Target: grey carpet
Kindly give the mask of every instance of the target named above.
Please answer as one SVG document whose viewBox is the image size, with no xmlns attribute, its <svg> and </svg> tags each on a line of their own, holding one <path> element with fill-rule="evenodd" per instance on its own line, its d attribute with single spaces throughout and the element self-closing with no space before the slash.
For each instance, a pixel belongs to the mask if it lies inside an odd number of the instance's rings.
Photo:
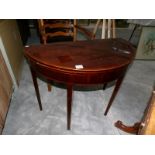
<svg viewBox="0 0 155 155">
<path fill-rule="evenodd" d="M 140 120 L 143 114 L 146 104 L 151 93 L 153 83 L 155 75 L 155 61 L 135 61 L 129 70 L 114 102 L 107 116 L 104 116 L 104 112 L 114 86 L 109 86 L 105 91 L 101 90 L 102 86 L 98 86 L 98 89 L 94 88 L 90 91 L 74 91 L 73 103 L 72 112 L 72 117 L 71 130 L 69 131 L 66 130 L 66 89 L 57 86 L 53 86 L 52 92 L 48 92 L 46 84 L 42 81 L 38 79 L 42 102 L 43 106 L 43 111 L 39 111 L 38 102 L 37 102 L 33 85 L 29 69 L 27 64 L 25 61 L 23 71 L 22 78 L 19 89 L 14 93 L 14 96 L 11 102 L 10 107 L 3 132 L 3 134 L 70 134 L 101 134 L 105 135 L 118 134 L 127 134 L 114 127 L 114 122 L 120 120 L 129 125 L 131 125 L 136 122 Z"/>
<path fill-rule="evenodd" d="M 22 77 L 19 88 L 14 94 L 11 102 L 3 132 L 4 135 L 15 135 L 20 134 L 25 135 L 37 135 L 74 134 L 96 134 L 109 135 L 128 134 L 121 131 L 114 127 L 114 123 L 118 120 L 122 120 L 125 124 L 132 125 L 141 119 L 148 100 L 151 93 L 155 75 L 155 61 L 135 61 L 130 67 L 118 94 L 107 116 L 104 116 L 104 112 L 110 97 L 112 91 L 114 87 L 110 83 L 105 91 L 102 90 L 102 86 L 96 86 L 96 88 L 90 88 L 89 87 L 90 91 L 81 91 L 75 90 L 73 96 L 72 118 L 71 125 L 71 130 L 69 131 L 66 130 L 66 89 L 60 85 L 54 85 L 51 92 L 47 92 L 47 86 L 42 80 L 38 80 L 40 89 L 43 108 L 43 111 L 39 111 L 38 102 L 37 102 L 30 72 L 28 66 L 26 62 L 24 62 Z M 33 38 L 33 43 L 39 42 Z"/>
</svg>

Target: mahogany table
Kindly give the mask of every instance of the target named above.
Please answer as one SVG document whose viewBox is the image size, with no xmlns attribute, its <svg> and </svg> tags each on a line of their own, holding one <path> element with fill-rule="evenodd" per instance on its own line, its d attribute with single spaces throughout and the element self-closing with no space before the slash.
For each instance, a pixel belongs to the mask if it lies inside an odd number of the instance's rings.
<svg viewBox="0 0 155 155">
<path fill-rule="evenodd" d="M 102 39 L 98 40 L 80 41 L 74 42 L 70 42 L 56 43 L 44 45 L 33 45 L 26 47 L 24 53 L 27 60 L 29 64 L 32 75 L 34 85 L 40 109 L 42 111 L 42 107 L 39 90 L 37 82 L 37 76 L 48 82 L 54 81 L 58 82 L 63 83 L 67 86 L 67 129 L 70 129 L 71 119 L 72 99 L 72 95 L 73 85 L 84 85 L 105 84 L 112 81 L 116 81 L 116 84 L 109 102 L 104 115 L 107 115 L 108 111 L 109 110 L 116 95 L 123 80 L 125 74 L 129 65 L 133 60 L 135 56 L 135 50 L 133 46 L 128 42 L 122 39 Z"/>
</svg>

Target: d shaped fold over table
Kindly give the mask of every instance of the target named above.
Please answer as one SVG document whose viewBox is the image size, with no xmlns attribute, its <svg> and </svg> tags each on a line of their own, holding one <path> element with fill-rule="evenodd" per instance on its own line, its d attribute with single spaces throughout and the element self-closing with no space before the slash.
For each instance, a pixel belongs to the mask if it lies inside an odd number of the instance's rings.
<svg viewBox="0 0 155 155">
<path fill-rule="evenodd" d="M 74 42 L 70 42 L 56 43 L 44 45 L 32 45 L 25 48 L 24 54 L 29 64 L 32 75 L 34 85 L 39 105 L 41 111 L 42 107 L 37 81 L 37 77 L 44 79 L 49 82 L 54 81 L 66 84 L 67 88 L 67 129 L 70 129 L 71 119 L 72 99 L 72 95 L 73 85 L 86 85 L 101 84 L 105 84 L 112 81 L 116 81 L 115 87 L 105 112 L 104 114 L 107 115 L 109 109 L 117 93 L 122 82 L 124 76 L 129 65 L 133 60 L 135 56 L 135 50 L 133 46 L 128 42 L 122 39 L 102 39 L 98 40 L 80 41 Z"/>
</svg>

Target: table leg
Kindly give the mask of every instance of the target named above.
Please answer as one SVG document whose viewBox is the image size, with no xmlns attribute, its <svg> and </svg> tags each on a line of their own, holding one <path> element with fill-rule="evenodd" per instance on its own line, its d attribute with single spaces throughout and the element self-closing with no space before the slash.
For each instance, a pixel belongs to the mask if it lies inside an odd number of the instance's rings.
<svg viewBox="0 0 155 155">
<path fill-rule="evenodd" d="M 34 85 L 37 98 L 39 105 L 40 110 L 42 111 L 42 106 L 40 96 L 38 85 L 37 81 L 37 77 L 35 72 L 30 66 L 30 70 L 31 72 Z"/>
<path fill-rule="evenodd" d="M 117 81 L 114 89 L 111 97 L 105 112 L 104 115 L 108 115 L 107 114 L 112 104 L 114 99 L 116 96 L 121 84 L 123 80 L 124 76 L 123 76 L 121 77 L 117 80 Z"/>
<path fill-rule="evenodd" d="M 73 84 L 67 84 L 67 129 L 70 130 L 71 118 L 72 104 L 72 98 Z"/>
</svg>

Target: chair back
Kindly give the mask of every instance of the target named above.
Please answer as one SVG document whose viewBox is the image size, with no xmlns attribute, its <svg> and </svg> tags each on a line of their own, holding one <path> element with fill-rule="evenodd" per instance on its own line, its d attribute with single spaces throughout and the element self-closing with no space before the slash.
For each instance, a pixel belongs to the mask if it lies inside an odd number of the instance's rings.
<svg viewBox="0 0 155 155">
<path fill-rule="evenodd" d="M 41 37 L 41 42 L 44 44 L 52 42 L 67 41 L 73 41 L 75 36 L 73 35 L 75 35 L 74 20 L 66 19 L 39 19 L 38 22 L 40 35 Z"/>
</svg>

